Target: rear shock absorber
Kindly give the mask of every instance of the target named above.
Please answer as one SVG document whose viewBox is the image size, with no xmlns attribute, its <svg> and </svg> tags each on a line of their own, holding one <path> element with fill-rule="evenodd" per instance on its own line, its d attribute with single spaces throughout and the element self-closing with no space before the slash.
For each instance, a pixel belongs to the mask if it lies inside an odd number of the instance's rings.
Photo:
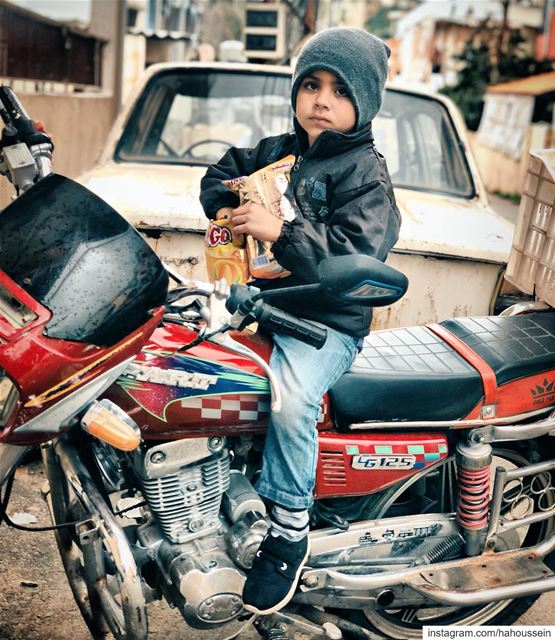
<svg viewBox="0 0 555 640">
<path fill-rule="evenodd" d="M 490 445 L 481 443 L 472 444 L 461 442 L 457 445 L 458 498 L 456 518 L 463 531 L 465 542 L 465 550 L 468 556 L 480 555 L 488 524 L 488 518 L 490 491 L 490 470 L 492 459 L 492 449 Z"/>
</svg>

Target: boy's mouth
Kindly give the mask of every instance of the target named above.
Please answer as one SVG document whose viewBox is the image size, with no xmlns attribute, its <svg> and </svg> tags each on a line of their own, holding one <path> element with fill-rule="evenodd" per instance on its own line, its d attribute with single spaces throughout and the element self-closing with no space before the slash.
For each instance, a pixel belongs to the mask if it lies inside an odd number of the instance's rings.
<svg viewBox="0 0 555 640">
<path fill-rule="evenodd" d="M 330 124 L 331 122 L 328 118 L 322 117 L 324 116 L 312 115 L 314 116 L 310 116 L 309 119 L 310 120 L 320 123 L 325 123 Z"/>
</svg>

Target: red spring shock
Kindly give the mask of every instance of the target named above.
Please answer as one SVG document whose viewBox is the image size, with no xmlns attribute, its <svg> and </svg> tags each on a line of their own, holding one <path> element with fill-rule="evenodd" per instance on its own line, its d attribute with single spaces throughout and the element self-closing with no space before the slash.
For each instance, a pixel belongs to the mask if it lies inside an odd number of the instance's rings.
<svg viewBox="0 0 555 640">
<path fill-rule="evenodd" d="M 468 529 L 482 529 L 488 524 L 488 507 L 490 492 L 490 467 L 488 463 L 488 466 L 476 469 L 471 469 L 458 466 L 458 491 L 457 520 L 460 525 Z"/>
<path fill-rule="evenodd" d="M 466 531 L 467 547 L 467 553 L 471 546 L 474 550 L 469 555 L 474 555 L 477 548 L 475 542 L 477 533 L 488 526 L 488 507 L 490 496 L 490 470 L 492 458 L 492 450 L 490 444 L 480 443 L 469 443 L 459 442 L 457 446 L 458 500 L 456 517 L 459 524 Z M 470 543 L 471 537 L 475 541 Z"/>
</svg>

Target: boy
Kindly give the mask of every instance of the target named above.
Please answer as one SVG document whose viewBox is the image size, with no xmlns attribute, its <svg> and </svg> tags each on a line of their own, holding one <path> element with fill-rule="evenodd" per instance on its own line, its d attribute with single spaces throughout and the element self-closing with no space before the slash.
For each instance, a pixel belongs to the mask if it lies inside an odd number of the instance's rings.
<svg viewBox="0 0 555 640">
<path fill-rule="evenodd" d="M 210 167 L 201 183 L 201 202 L 208 218 L 230 217 L 236 233 L 247 233 L 260 240 L 272 242 L 273 257 L 292 274 L 286 278 L 255 283 L 263 288 L 285 287 L 317 281 L 318 263 L 332 255 L 367 254 L 384 260 L 397 239 L 400 220 L 385 162 L 374 146 L 370 123 L 380 108 L 387 71 L 388 47 L 381 41 L 363 30 L 339 27 L 323 31 L 314 36 L 301 51 L 293 78 L 291 100 L 295 116 L 295 132 L 264 139 L 253 149 L 230 149 L 218 163 Z M 318 449 L 316 422 L 322 396 L 351 365 L 371 322 L 371 310 L 321 295 L 275 297 L 271 303 L 297 316 L 326 325 L 329 334 L 325 346 L 319 351 L 287 336 L 276 334 L 270 364 L 279 379 L 283 396 L 283 411 L 270 419 L 257 491 L 272 503 L 270 531 L 262 543 L 244 587 L 243 598 L 245 609 L 265 616 L 283 608 L 292 597 L 309 554 L 308 531 Z M 237 196 L 222 185 L 221 181 L 251 173 L 289 154 L 297 157 L 291 176 L 288 195 L 297 217 L 290 222 L 282 221 L 256 203 L 238 205 Z"/>
</svg>

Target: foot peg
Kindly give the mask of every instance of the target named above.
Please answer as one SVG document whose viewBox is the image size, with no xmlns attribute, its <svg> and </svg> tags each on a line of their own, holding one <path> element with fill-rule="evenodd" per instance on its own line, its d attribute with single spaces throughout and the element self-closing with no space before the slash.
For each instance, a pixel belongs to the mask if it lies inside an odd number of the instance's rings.
<svg viewBox="0 0 555 640">
<path fill-rule="evenodd" d="M 263 617 L 259 616 L 255 621 L 253 626 L 263 640 L 290 640 L 290 637 L 285 629 L 285 624 L 278 622 L 276 622 L 273 616 L 265 616 Z"/>
</svg>

